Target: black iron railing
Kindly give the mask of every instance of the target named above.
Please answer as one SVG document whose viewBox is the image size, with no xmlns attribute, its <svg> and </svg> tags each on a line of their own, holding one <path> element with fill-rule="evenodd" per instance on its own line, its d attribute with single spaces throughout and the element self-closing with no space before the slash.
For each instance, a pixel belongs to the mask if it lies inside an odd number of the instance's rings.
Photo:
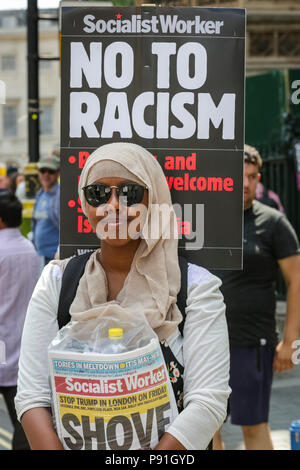
<svg viewBox="0 0 300 470">
<path fill-rule="evenodd" d="M 296 183 L 296 175 L 295 162 L 290 153 L 289 155 L 285 154 L 283 145 L 279 143 L 273 143 L 273 144 L 257 146 L 263 160 L 263 166 L 261 171 L 262 175 L 262 182 L 267 189 L 270 189 L 277 193 L 285 210 L 287 218 L 288 218 L 300 239 L 300 234 L 299 193 Z M 278 275 L 276 290 L 277 290 L 277 298 L 280 300 L 284 300 L 286 296 L 286 286 L 280 271 Z"/>
</svg>

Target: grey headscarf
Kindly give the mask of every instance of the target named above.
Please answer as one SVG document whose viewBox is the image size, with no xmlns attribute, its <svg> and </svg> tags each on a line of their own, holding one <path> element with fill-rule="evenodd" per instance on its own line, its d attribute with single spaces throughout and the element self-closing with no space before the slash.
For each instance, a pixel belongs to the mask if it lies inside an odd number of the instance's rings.
<svg viewBox="0 0 300 470">
<path fill-rule="evenodd" d="M 82 172 L 78 187 L 84 213 L 86 213 L 86 203 L 81 188 L 104 177 L 123 177 L 148 186 L 148 206 L 147 219 L 142 230 L 143 237 L 135 254 L 130 271 L 121 290 L 116 299 L 117 303 L 126 311 L 140 315 L 145 315 L 149 323 L 161 340 L 170 336 L 176 329 L 182 318 L 181 314 L 176 304 L 181 279 L 178 261 L 178 242 L 176 228 L 176 216 L 172 206 L 170 192 L 163 172 L 159 164 L 153 156 L 143 148 L 137 145 L 128 143 L 115 143 L 102 146 L 90 155 Z M 98 259 L 98 251 L 92 254 L 87 264 L 70 311 L 73 320 L 85 320 L 104 315 L 111 302 L 107 302 L 107 282 L 105 273 Z M 151 238 L 151 227 L 158 229 L 158 238 Z M 159 208 L 165 207 L 163 223 L 160 222 Z"/>
</svg>

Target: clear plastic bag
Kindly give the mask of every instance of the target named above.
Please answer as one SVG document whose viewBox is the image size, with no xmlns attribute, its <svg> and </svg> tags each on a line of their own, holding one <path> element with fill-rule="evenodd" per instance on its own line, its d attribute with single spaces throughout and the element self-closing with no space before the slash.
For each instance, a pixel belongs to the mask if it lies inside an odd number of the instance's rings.
<svg viewBox="0 0 300 470">
<path fill-rule="evenodd" d="M 105 310 L 105 314 L 88 320 L 71 322 L 59 331 L 56 337 L 49 346 L 49 365 L 56 429 L 65 449 L 79 450 L 120 450 L 148 448 L 154 448 L 157 443 L 177 414 L 177 407 L 158 339 L 143 315 L 139 312 L 135 315 L 126 312 L 118 305 L 112 304 Z M 110 329 L 119 329 L 119 338 L 109 338 Z"/>
<path fill-rule="evenodd" d="M 51 349 L 62 350 L 70 350 L 83 353 L 104 353 L 110 343 L 108 332 L 111 328 L 123 328 L 123 343 L 125 351 L 141 348 L 150 342 L 152 338 L 156 338 L 155 334 L 147 322 L 145 317 L 138 315 L 136 319 L 127 313 L 124 319 L 120 317 L 120 306 L 111 304 L 104 315 L 99 318 L 93 318 L 83 321 L 73 321 L 69 323 L 59 331 L 56 337 L 52 342 Z"/>
</svg>

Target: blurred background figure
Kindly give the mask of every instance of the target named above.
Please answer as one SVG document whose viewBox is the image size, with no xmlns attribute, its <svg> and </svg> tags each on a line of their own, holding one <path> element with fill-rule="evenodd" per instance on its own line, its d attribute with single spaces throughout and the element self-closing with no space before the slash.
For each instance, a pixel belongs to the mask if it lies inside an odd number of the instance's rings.
<svg viewBox="0 0 300 470">
<path fill-rule="evenodd" d="M 7 169 L 7 186 L 10 192 L 11 192 L 17 196 L 19 200 L 21 200 L 25 198 L 25 181 L 24 174 L 16 167 L 12 166 Z"/>
<path fill-rule="evenodd" d="M 26 195 L 26 191 L 25 178 L 23 173 L 18 173 L 16 176 L 16 188 L 15 193 L 19 200 L 23 200 L 24 199 Z"/>
<path fill-rule="evenodd" d="M 41 187 L 37 194 L 33 214 L 32 222 L 33 242 L 39 256 L 44 257 L 44 264 L 47 264 L 50 260 L 54 258 L 57 252 L 59 243 L 59 226 L 60 204 L 60 187 L 58 183 L 60 164 L 60 158 L 56 155 L 53 154 L 42 157 L 38 164 L 39 176 Z"/>
<path fill-rule="evenodd" d="M 269 189 L 265 188 L 261 181 L 258 181 L 256 188 L 255 197 L 258 200 L 262 203 L 278 210 L 284 214 L 285 216 L 285 211 L 282 204 L 280 199 L 277 193 Z M 246 155 L 251 155 L 253 152 L 254 147 L 248 146 L 250 145 L 245 144 L 244 146 L 244 150 Z"/>
<path fill-rule="evenodd" d="M 0 289 L 1 293 L 0 316 L 0 339 L 5 345 L 5 363 L 0 363 L 0 392 L 3 396 L 14 428 L 12 450 L 25 450 L 29 448 L 25 435 L 16 415 L 14 404 L 14 398 L 16 394 L 17 386 L 18 364 L 22 331 L 28 304 L 40 272 L 40 262 L 31 242 L 21 235 L 19 228 L 22 222 L 22 205 L 15 195 L 4 189 L 0 189 Z"/>
<path fill-rule="evenodd" d="M 19 171 L 17 166 L 13 165 L 9 166 L 8 166 L 6 174 L 8 178 L 12 177 L 13 175 L 18 173 L 18 171 Z"/>
<path fill-rule="evenodd" d="M 5 175 L 1 175 L 0 173 L 0 188 L 7 188 L 7 180 Z"/>
<path fill-rule="evenodd" d="M 18 171 L 9 175 L 8 179 L 9 181 L 8 187 L 9 191 L 15 194 L 17 186 L 17 183 Z"/>
<path fill-rule="evenodd" d="M 7 172 L 6 165 L 0 163 L 0 188 L 7 188 L 8 186 Z"/>
<path fill-rule="evenodd" d="M 285 211 L 278 194 L 271 190 L 266 189 L 262 183 L 258 182 L 256 190 L 256 199 L 260 201 L 262 203 L 278 210 L 286 216 Z"/>
</svg>

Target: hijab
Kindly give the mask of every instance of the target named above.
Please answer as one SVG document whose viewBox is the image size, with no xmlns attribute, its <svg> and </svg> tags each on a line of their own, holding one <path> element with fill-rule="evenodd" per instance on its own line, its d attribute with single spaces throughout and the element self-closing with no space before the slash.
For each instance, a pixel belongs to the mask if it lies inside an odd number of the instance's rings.
<svg viewBox="0 0 300 470">
<path fill-rule="evenodd" d="M 137 145 L 129 143 L 112 143 L 100 147 L 90 155 L 82 171 L 78 186 L 79 196 L 81 200 L 83 212 L 87 215 L 87 203 L 82 192 L 82 188 L 104 177 L 119 177 L 131 180 L 148 188 L 148 209 L 145 222 L 142 228 L 141 240 L 134 257 L 130 270 L 124 284 L 115 301 L 107 302 L 108 292 L 106 274 L 99 261 L 99 249 L 93 253 L 86 264 L 85 271 L 80 280 L 76 295 L 70 309 L 72 320 L 86 320 L 106 315 L 107 309 L 111 310 L 111 305 L 115 303 L 122 307 L 125 315 L 144 316 L 161 341 L 167 339 L 176 329 L 182 318 L 181 314 L 176 304 L 178 291 L 180 290 L 181 278 L 178 260 L 178 240 L 176 226 L 176 216 L 172 206 L 170 192 L 163 171 L 153 155 L 143 148 Z M 156 233 L 154 238 L 152 235 L 154 229 Z M 163 208 L 162 218 L 160 212 Z"/>
</svg>

